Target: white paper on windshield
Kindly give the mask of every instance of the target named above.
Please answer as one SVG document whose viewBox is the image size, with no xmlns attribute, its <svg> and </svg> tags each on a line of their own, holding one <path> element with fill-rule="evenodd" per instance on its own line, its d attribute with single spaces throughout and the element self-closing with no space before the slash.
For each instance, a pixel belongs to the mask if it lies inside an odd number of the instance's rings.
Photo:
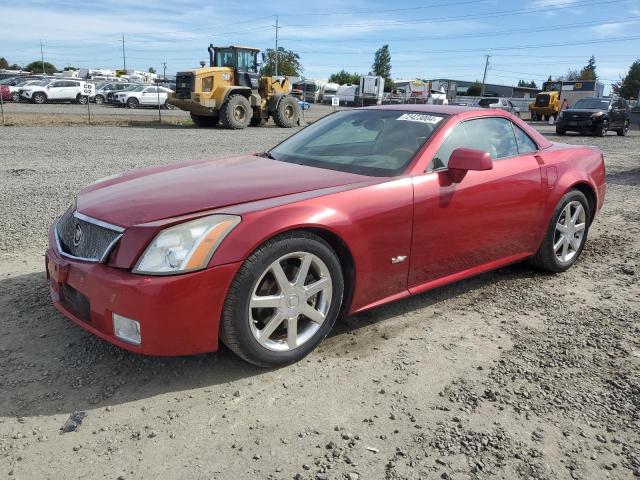
<svg viewBox="0 0 640 480">
<path fill-rule="evenodd" d="M 406 113 L 397 118 L 397 120 L 418 122 L 432 124 L 436 124 L 438 123 L 443 119 L 440 117 L 424 114 L 412 113 Z"/>
</svg>

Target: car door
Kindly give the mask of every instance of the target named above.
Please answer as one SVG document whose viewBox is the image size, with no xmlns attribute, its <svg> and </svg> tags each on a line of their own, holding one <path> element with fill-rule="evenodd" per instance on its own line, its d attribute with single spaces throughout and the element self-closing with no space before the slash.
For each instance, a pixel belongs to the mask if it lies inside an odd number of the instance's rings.
<svg viewBox="0 0 640 480">
<path fill-rule="evenodd" d="M 521 258 L 536 251 L 539 235 L 544 195 L 537 146 L 523 131 L 509 120 L 501 117 L 481 117 L 459 123 L 441 144 L 427 172 L 414 178 L 414 223 L 409 280 L 410 287 L 439 280 L 472 269 L 481 269 Z M 479 171 L 468 171 L 459 183 L 454 183 L 446 167 L 452 151 L 459 147 L 471 148 L 489 152 L 493 160 L 493 170 Z"/>
<path fill-rule="evenodd" d="M 75 100 L 81 91 L 81 83 L 77 81 L 65 81 L 66 85 L 64 91 L 64 98 L 68 100 Z"/>
<path fill-rule="evenodd" d="M 617 128 L 623 126 L 626 115 L 626 109 L 621 99 L 614 100 L 611 105 L 610 118 L 610 128 Z"/>
<path fill-rule="evenodd" d="M 47 98 L 54 100 L 58 100 L 64 98 L 65 81 L 57 81 L 52 83 L 48 86 L 46 90 Z"/>
<path fill-rule="evenodd" d="M 157 89 L 154 87 L 147 87 L 142 93 L 140 97 L 140 103 L 144 105 L 149 105 L 157 103 Z"/>
</svg>

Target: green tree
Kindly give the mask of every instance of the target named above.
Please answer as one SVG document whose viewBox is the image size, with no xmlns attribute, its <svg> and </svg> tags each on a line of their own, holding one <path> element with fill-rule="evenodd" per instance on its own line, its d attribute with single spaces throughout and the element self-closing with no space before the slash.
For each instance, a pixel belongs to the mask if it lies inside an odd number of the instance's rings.
<svg viewBox="0 0 640 480">
<path fill-rule="evenodd" d="M 54 65 L 48 62 L 44 62 L 44 73 L 43 70 L 43 65 L 42 61 L 39 60 L 32 62 L 25 66 L 25 70 L 29 71 L 33 73 L 39 73 L 52 74 L 58 71 Z"/>
<path fill-rule="evenodd" d="M 359 84 L 360 80 L 360 75 L 356 73 L 351 73 L 346 71 L 343 69 L 338 72 L 333 74 L 329 78 L 329 82 L 336 83 L 340 85 L 349 84 Z"/>
<path fill-rule="evenodd" d="M 279 76 L 301 76 L 304 70 L 301 63 L 299 55 L 291 50 L 287 50 L 282 47 L 278 47 L 278 67 L 277 71 Z M 260 74 L 266 76 L 275 76 L 276 57 L 276 53 L 275 49 L 267 49 L 264 58 L 264 62 L 260 69 Z"/>
<path fill-rule="evenodd" d="M 518 83 L 518 87 L 537 88 L 535 81 L 528 82 L 523 80 L 520 80 Z"/>
<path fill-rule="evenodd" d="M 579 78 L 575 80 L 597 80 L 596 65 L 596 61 L 595 56 L 592 55 L 588 61 L 588 64 L 582 68 L 579 74 Z"/>
<path fill-rule="evenodd" d="M 622 78 L 612 86 L 612 90 L 617 94 L 628 99 L 633 98 L 637 98 L 640 93 L 640 58 L 632 63 L 626 76 Z"/>
<path fill-rule="evenodd" d="M 567 74 L 561 77 L 558 77 L 558 80 L 571 81 L 575 81 L 580 80 L 580 73 L 576 70 L 578 69 L 568 69 Z"/>
<path fill-rule="evenodd" d="M 480 96 L 482 87 L 481 83 L 477 80 L 470 85 L 469 86 L 466 94 L 469 96 Z"/>
<path fill-rule="evenodd" d="M 391 77 L 391 56 L 389 50 L 389 46 L 385 44 L 381 48 L 377 50 L 374 57 L 374 61 L 372 65 L 372 70 L 373 74 L 380 76 L 386 79 Z"/>
<path fill-rule="evenodd" d="M 149 67 L 148 72 L 149 73 L 155 74 L 156 72 L 155 68 L 153 67 Z"/>
<path fill-rule="evenodd" d="M 9 65 L 7 60 L 3 57 L 0 57 L 0 69 L 7 69 Z"/>
</svg>

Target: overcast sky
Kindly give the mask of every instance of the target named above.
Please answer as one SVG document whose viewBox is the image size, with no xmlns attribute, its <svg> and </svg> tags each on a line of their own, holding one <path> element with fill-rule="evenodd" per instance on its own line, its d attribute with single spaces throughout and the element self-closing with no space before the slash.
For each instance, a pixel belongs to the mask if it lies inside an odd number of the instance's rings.
<svg viewBox="0 0 640 480">
<path fill-rule="evenodd" d="M 133 2 L 122 0 L 100 0 L 96 2 L 79 2 L 72 0 L 16 1 L 0 0 L 0 54 L 11 63 L 25 64 L 40 58 L 40 39 L 44 45 L 44 58 L 60 69 L 68 65 L 91 68 L 122 68 L 121 35 L 125 36 L 127 67 L 146 70 L 151 66 L 162 73 L 162 62 L 167 62 L 167 73 L 197 67 L 200 60 L 208 59 L 207 45 L 243 44 L 264 49 L 274 47 L 276 14 L 279 18 L 280 46 L 299 52 L 307 77 L 321 79 L 342 68 L 359 73 L 369 73 L 375 49 L 386 43 L 390 44 L 393 78 L 447 78 L 469 80 L 482 79 L 485 53 L 492 55 L 487 83 L 514 84 L 520 79 L 534 80 L 539 84 L 550 75 L 561 75 L 571 68 L 581 69 L 591 54 L 596 55 L 598 72 L 606 84 L 615 81 L 640 54 L 640 0 L 438 0 L 397 2 L 356 0 L 345 2 L 332 0 L 222 1 L 171 0 L 164 2 Z"/>
</svg>

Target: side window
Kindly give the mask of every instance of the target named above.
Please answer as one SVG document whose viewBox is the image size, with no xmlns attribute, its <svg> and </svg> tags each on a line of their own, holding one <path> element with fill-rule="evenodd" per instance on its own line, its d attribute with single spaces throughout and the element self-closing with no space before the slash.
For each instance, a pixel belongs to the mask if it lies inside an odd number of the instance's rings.
<svg viewBox="0 0 640 480">
<path fill-rule="evenodd" d="M 53 88 L 58 88 L 66 86 L 65 83 L 67 83 L 62 81 L 58 81 L 51 84 L 52 89 Z"/>
<path fill-rule="evenodd" d="M 513 124 L 513 127 L 517 143 L 518 150 L 519 154 L 524 154 L 534 152 L 538 150 L 538 148 L 534 141 L 520 128 L 517 125 Z"/>
<path fill-rule="evenodd" d="M 145 89 L 144 93 L 157 93 L 157 89 L 155 87 L 152 87 Z"/>
<path fill-rule="evenodd" d="M 454 129 L 444 141 L 437 152 L 432 162 L 432 168 L 437 169 L 447 167 L 452 152 L 457 148 L 469 148 L 488 152 L 494 160 L 518 155 L 518 148 L 511 122 L 502 118 L 493 118 L 489 117 L 466 121 L 458 125 Z"/>
</svg>

